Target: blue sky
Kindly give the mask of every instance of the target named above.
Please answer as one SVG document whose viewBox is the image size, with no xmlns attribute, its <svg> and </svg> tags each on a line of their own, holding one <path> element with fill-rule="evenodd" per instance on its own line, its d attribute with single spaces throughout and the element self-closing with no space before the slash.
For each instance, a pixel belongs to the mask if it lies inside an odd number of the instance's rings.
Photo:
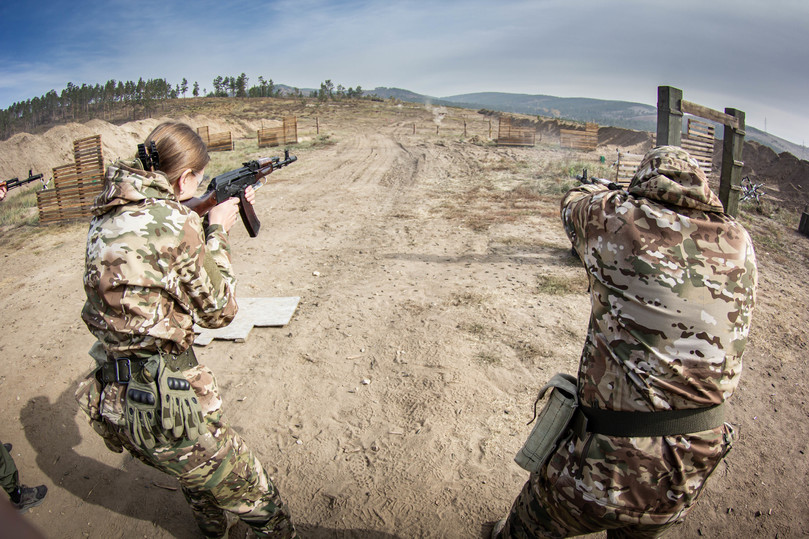
<svg viewBox="0 0 809 539">
<path fill-rule="evenodd" d="M 184 78 L 211 91 L 213 77 L 247 74 L 251 86 L 261 77 L 292 86 L 317 88 L 327 79 L 347 87 L 398 87 L 437 97 L 483 91 L 492 91 L 623 100 L 655 105 L 658 85 L 681 87 L 687 100 L 719 110 L 730 107 L 745 111 L 748 124 L 801 145 L 809 139 L 809 5 L 806 0 L 608 0 L 429 0 L 370 1 L 366 0 L 191 1 L 51 0 L 30 1 L 4 0 L 0 5 L 0 108 L 74 84 L 158 78 L 177 84 Z"/>
</svg>

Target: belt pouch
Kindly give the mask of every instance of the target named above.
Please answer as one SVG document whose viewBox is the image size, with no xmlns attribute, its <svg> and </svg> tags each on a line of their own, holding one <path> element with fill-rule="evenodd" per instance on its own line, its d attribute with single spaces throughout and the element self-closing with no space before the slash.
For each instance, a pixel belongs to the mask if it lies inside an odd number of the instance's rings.
<svg viewBox="0 0 809 539">
<path fill-rule="evenodd" d="M 540 413 L 528 438 L 514 459 L 516 463 L 529 472 L 536 472 L 540 469 L 556 448 L 559 440 L 565 432 L 577 408 L 577 391 L 576 380 L 573 376 L 563 373 L 557 373 L 540 391 L 537 402 L 550 390 L 550 395 L 544 407 Z"/>
</svg>

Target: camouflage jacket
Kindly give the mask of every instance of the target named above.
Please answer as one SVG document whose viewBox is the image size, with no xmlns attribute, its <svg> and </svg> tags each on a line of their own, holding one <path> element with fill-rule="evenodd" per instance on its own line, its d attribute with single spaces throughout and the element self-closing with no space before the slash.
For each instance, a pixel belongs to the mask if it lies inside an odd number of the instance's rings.
<svg viewBox="0 0 809 539">
<path fill-rule="evenodd" d="M 755 298 L 757 271 L 752 241 L 742 226 L 727 214 L 694 162 L 682 150 L 669 147 L 648 153 L 627 192 L 586 184 L 568 191 L 560 206 L 564 227 L 586 269 L 589 281 L 592 313 L 577 375 L 580 404 L 596 408 L 621 411 L 655 411 L 706 407 L 727 400 L 738 384 Z M 707 477 L 729 448 L 729 426 L 701 433 L 655 438 L 622 438 L 593 435 L 587 446 L 569 447 L 561 452 L 579 453 L 576 459 L 551 460 L 548 472 L 568 498 L 597 500 L 600 507 L 621 507 L 647 513 L 672 514 L 693 503 Z"/>
<path fill-rule="evenodd" d="M 193 324 L 211 328 L 227 326 L 236 314 L 235 281 L 231 265 L 229 239 L 223 227 L 216 225 L 203 230 L 201 218 L 177 200 L 166 177 L 162 173 L 144 172 L 119 162 L 107 169 L 103 191 L 95 201 L 87 242 L 84 283 L 87 298 L 81 317 L 109 353 L 136 355 L 155 352 L 158 348 L 169 353 L 180 353 L 193 344 L 194 337 Z"/>
</svg>

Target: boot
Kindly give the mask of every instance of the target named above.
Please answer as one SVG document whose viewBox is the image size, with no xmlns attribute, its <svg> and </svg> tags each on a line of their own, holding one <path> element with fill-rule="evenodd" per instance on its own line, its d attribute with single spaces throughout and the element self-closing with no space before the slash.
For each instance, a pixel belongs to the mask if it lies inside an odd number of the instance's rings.
<svg viewBox="0 0 809 539">
<path fill-rule="evenodd" d="M 24 513 L 33 507 L 40 505 L 43 501 L 47 493 L 47 488 L 44 484 L 36 487 L 28 487 L 22 484 L 11 497 L 12 504 L 20 513 Z"/>
</svg>

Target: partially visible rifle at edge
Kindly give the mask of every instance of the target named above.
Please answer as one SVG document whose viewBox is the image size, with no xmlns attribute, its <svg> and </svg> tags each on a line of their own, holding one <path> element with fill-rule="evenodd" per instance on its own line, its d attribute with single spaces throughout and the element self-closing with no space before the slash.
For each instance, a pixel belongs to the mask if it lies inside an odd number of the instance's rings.
<svg viewBox="0 0 809 539">
<path fill-rule="evenodd" d="M 244 193 L 246 188 L 251 185 L 256 190 L 267 182 L 260 181 L 266 176 L 278 169 L 288 165 L 296 161 L 298 157 L 289 155 L 289 150 L 285 150 L 283 161 L 280 157 L 262 158 L 244 163 L 242 167 L 222 174 L 212 179 L 204 195 L 186 200 L 184 204 L 201 216 L 205 215 L 210 209 L 231 197 L 238 197 L 240 201 L 239 209 L 241 217 L 250 237 L 256 237 L 259 231 L 260 223 L 251 204 L 246 201 Z"/>
<path fill-rule="evenodd" d="M 4 186 L 9 190 L 16 188 L 34 181 L 39 180 L 43 182 L 43 187 L 47 185 L 43 178 L 42 174 L 33 175 L 31 169 L 29 169 L 29 177 L 21 180 L 16 177 L 6 181 L 0 181 L 0 187 Z"/>
<path fill-rule="evenodd" d="M 603 178 L 593 177 L 588 177 L 587 169 L 583 169 L 583 173 L 580 175 L 576 175 L 576 179 L 580 181 L 583 184 L 598 184 L 606 186 L 611 190 L 619 190 L 623 189 L 619 184 Z"/>
</svg>

